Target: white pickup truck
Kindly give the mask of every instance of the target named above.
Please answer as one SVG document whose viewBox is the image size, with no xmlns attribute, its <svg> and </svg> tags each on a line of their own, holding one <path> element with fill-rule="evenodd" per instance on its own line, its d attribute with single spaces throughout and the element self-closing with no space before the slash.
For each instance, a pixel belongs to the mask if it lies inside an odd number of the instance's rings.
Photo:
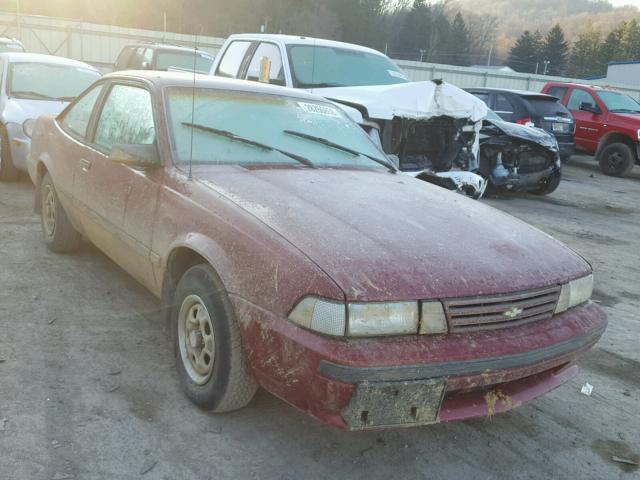
<svg viewBox="0 0 640 480">
<path fill-rule="evenodd" d="M 371 135 L 404 172 L 418 172 L 429 170 L 436 172 L 447 172 L 455 168 L 465 171 L 478 170 L 479 132 L 487 112 L 485 103 L 459 88 L 441 81 L 410 82 L 404 73 L 387 56 L 366 47 L 339 42 L 295 36 L 260 34 L 231 35 L 224 44 L 213 65 L 211 73 L 217 76 L 257 81 L 306 90 L 324 97 L 338 104 Z"/>
</svg>

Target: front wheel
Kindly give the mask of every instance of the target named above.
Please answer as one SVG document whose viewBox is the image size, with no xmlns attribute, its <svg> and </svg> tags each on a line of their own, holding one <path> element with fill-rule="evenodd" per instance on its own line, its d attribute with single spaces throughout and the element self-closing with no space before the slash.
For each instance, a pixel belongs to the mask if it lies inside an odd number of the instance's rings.
<svg viewBox="0 0 640 480">
<path fill-rule="evenodd" d="M 554 192 L 558 187 L 561 181 L 561 172 L 559 171 L 553 174 L 542 182 L 542 184 L 537 188 L 529 191 L 531 194 L 543 196 L 548 195 Z"/>
<path fill-rule="evenodd" d="M 605 175 L 620 177 L 627 175 L 631 170 L 635 163 L 635 157 L 631 148 L 627 145 L 623 143 L 615 143 L 604 148 L 599 157 L 600 168 Z"/>
<path fill-rule="evenodd" d="M 241 343 L 241 339 L 233 308 L 222 283 L 215 272 L 209 265 L 201 264 L 189 269 L 182 277 L 177 286 L 174 299 L 175 311 L 174 310 L 175 345 L 178 375 L 184 390 L 189 399 L 199 407 L 219 413 L 237 410 L 247 405 L 254 396 L 258 386 L 248 371 Z"/>
<path fill-rule="evenodd" d="M 45 242 L 48 248 L 52 251 L 58 253 L 66 253 L 74 251 L 79 247 L 81 240 L 81 236 L 74 228 L 61 205 L 50 175 L 47 173 L 42 180 L 40 186 L 41 216 L 41 224 Z"/>
</svg>

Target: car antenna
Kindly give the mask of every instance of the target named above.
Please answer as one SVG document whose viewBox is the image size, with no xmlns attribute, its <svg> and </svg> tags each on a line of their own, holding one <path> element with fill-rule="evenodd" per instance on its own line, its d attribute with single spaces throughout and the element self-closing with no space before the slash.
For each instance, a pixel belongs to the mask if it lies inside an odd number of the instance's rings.
<svg viewBox="0 0 640 480">
<path fill-rule="evenodd" d="M 193 74 L 192 93 L 191 126 L 190 145 L 189 162 L 188 181 L 193 181 L 192 167 L 193 159 L 194 126 L 195 122 L 195 100 L 196 78 L 197 59 L 198 45 L 198 34 L 195 34 L 194 47 Z M 202 25 L 200 29 L 202 32 Z"/>
</svg>

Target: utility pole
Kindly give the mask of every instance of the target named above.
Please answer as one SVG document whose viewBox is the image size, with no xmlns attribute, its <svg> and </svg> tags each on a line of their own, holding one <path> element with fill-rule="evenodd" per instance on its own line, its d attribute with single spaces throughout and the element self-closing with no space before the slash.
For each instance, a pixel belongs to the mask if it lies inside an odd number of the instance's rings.
<svg viewBox="0 0 640 480">
<path fill-rule="evenodd" d="M 424 54 L 426 53 L 426 49 L 420 49 L 420 62 L 423 62 L 424 60 Z"/>
<path fill-rule="evenodd" d="M 492 45 L 489 52 L 487 62 L 487 66 L 491 66 L 492 55 L 494 48 L 494 46 Z"/>
<path fill-rule="evenodd" d="M 536 62 L 535 74 L 537 75 L 539 71 L 539 62 Z"/>
<path fill-rule="evenodd" d="M 551 62 L 548 60 L 544 60 L 544 70 L 543 75 L 547 75 L 548 73 L 548 68 Z"/>
</svg>

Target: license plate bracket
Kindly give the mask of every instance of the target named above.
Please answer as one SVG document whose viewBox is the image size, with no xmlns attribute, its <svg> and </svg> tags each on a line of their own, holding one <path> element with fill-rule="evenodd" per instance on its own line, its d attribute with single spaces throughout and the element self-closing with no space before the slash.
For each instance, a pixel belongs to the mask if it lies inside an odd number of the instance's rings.
<svg viewBox="0 0 640 480">
<path fill-rule="evenodd" d="M 444 379 L 427 379 L 425 380 L 390 382 L 363 382 L 358 384 L 350 402 L 342 411 L 342 415 L 351 430 L 363 430 L 387 427 L 412 426 L 432 424 L 437 422 L 446 383 Z"/>
</svg>

